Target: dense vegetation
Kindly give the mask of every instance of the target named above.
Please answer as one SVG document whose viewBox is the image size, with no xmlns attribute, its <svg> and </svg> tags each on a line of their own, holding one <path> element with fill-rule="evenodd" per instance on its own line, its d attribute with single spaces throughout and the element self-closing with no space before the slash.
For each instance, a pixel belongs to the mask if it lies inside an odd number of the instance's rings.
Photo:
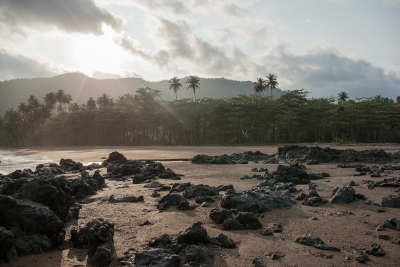
<svg viewBox="0 0 400 267">
<path fill-rule="evenodd" d="M 71 103 L 72 97 L 60 90 L 56 93 L 47 93 L 42 102 L 33 95 L 15 109 L 9 108 L 4 117 L 0 119 L 0 145 L 6 146 L 59 145 L 187 145 L 214 144 L 250 144 L 288 142 L 400 142 L 400 105 L 392 100 L 378 96 L 367 99 L 348 100 L 347 93 L 340 93 L 338 98 L 307 98 L 307 92 L 303 90 L 287 91 L 284 95 L 277 99 L 257 93 L 252 95 L 241 95 L 225 99 L 202 98 L 195 101 L 186 98 L 167 102 L 161 99 L 158 91 L 147 88 L 138 89 L 135 95 L 127 94 L 113 100 L 106 93 L 96 99 L 91 98 L 84 104 Z M 171 81 L 171 90 L 175 91 L 174 87 L 179 81 Z"/>
</svg>

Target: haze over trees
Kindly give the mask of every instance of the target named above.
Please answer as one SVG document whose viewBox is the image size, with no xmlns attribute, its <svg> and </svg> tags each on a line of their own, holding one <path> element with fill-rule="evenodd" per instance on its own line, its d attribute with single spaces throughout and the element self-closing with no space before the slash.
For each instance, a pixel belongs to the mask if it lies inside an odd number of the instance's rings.
<svg viewBox="0 0 400 267">
<path fill-rule="evenodd" d="M 239 95 L 223 99 L 211 98 L 203 98 L 199 99 L 187 98 L 171 101 L 166 101 L 161 98 L 160 91 L 147 87 L 138 89 L 134 94 L 127 93 L 114 99 L 104 92 L 96 99 L 92 97 L 88 98 L 85 104 L 71 103 L 71 98 L 63 91 L 45 94 L 42 101 L 33 95 L 14 108 L 8 108 L 3 118 L 0 119 L 0 146 L 22 146 L 45 145 L 59 146 L 70 145 L 171 145 L 248 144 L 311 142 L 400 142 L 400 104 L 390 99 L 380 96 L 351 100 L 347 95 L 346 101 L 336 101 L 336 97 L 318 98 L 308 98 L 306 90 L 288 91 L 278 99 L 256 93 L 251 95 Z M 339 94 L 338 100 L 344 95 Z"/>
</svg>

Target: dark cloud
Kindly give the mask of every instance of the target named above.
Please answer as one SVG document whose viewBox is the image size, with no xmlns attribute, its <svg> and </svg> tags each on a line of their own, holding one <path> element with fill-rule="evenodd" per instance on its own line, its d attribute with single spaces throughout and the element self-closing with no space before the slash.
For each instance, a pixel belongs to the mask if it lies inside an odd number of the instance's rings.
<svg viewBox="0 0 400 267">
<path fill-rule="evenodd" d="M 361 59 L 353 59 L 343 55 L 333 49 L 315 49 L 303 55 L 295 55 L 288 52 L 282 45 L 274 50 L 271 54 L 265 57 L 263 61 L 268 62 L 265 68 L 266 72 L 273 72 L 277 74 L 291 86 L 296 86 L 296 88 L 287 88 L 290 89 L 303 88 L 310 92 L 316 96 L 323 96 L 336 95 L 342 91 L 347 91 L 351 97 L 370 97 L 379 94 L 393 98 L 399 94 L 400 82 L 400 77 L 394 73 L 387 73 L 383 68 L 372 65 L 371 63 Z"/>
<path fill-rule="evenodd" d="M 191 58 L 193 55 L 193 50 L 189 43 L 189 39 L 191 35 L 190 30 L 186 23 L 179 25 L 168 20 L 163 18 L 159 17 L 159 20 L 161 24 L 159 31 L 159 36 L 163 38 L 167 43 L 167 44 L 172 51 L 171 51 L 176 57 Z"/>
<path fill-rule="evenodd" d="M 3 49 L 0 49 L 0 80 L 4 80 L 20 78 L 50 77 L 61 73 L 64 70 L 59 70 L 52 67 L 47 63 L 42 62 L 33 58 L 30 58 L 20 54 L 13 54 Z"/>
<path fill-rule="evenodd" d="M 146 60 L 152 59 L 152 56 L 143 51 L 135 45 L 133 41 L 129 38 L 120 36 L 114 40 L 116 44 L 120 46 L 126 50 L 131 54 L 137 56 L 138 56 Z"/>
<path fill-rule="evenodd" d="M 2 0 L 0 3 L 0 15 L 2 22 L 12 27 L 17 28 L 21 26 L 37 28 L 38 27 L 55 27 L 63 31 L 74 33 L 93 34 L 98 35 L 102 34 L 102 25 L 105 24 L 117 29 L 122 22 L 106 10 L 97 6 L 93 0 Z"/>
</svg>

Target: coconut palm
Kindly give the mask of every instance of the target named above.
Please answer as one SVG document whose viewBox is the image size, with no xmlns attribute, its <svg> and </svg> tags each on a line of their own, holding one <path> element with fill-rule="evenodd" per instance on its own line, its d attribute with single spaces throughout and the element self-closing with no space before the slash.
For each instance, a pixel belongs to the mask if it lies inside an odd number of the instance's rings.
<svg viewBox="0 0 400 267">
<path fill-rule="evenodd" d="M 265 82 L 265 85 L 268 90 L 268 87 L 271 91 L 271 99 L 273 99 L 272 90 L 278 88 L 276 87 L 280 84 L 277 81 L 277 76 L 276 76 L 273 74 L 269 74 L 267 77 L 266 75 L 267 79 Z"/>
<path fill-rule="evenodd" d="M 169 80 L 169 89 L 174 91 L 174 92 L 176 96 L 176 101 L 177 99 L 177 92 L 182 85 L 181 84 L 179 81 L 179 80 L 176 76 L 174 77 Z"/>
<path fill-rule="evenodd" d="M 196 95 L 195 93 L 196 89 L 200 89 L 200 80 L 197 76 L 193 76 L 191 75 L 185 83 L 189 85 L 187 89 L 191 88 L 192 89 L 193 89 L 195 100 L 196 103 Z"/>
<path fill-rule="evenodd" d="M 338 95 L 338 104 L 344 104 L 346 102 L 349 97 L 347 93 L 345 92 L 340 92 Z"/>
<path fill-rule="evenodd" d="M 266 87 L 265 84 L 265 80 L 264 80 L 261 78 L 257 78 L 257 82 L 254 82 L 254 88 L 255 92 L 261 94 L 264 90 L 265 92 Z"/>
</svg>

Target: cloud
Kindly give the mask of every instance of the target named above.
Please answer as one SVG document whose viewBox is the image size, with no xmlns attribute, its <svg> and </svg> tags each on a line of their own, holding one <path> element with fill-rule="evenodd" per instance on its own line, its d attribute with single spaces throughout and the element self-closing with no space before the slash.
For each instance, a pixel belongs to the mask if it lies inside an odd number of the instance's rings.
<svg viewBox="0 0 400 267">
<path fill-rule="evenodd" d="M 273 50 L 269 55 L 265 56 L 264 61 L 268 63 L 265 70 L 276 73 L 282 80 L 281 85 L 289 89 L 303 88 L 310 92 L 315 96 L 323 96 L 336 95 L 342 91 L 347 91 L 351 97 L 359 97 L 363 96 L 368 97 L 379 94 L 390 97 L 395 97 L 400 86 L 400 76 L 393 72 L 387 73 L 383 68 L 375 66 L 363 59 L 354 59 L 341 54 L 333 48 L 313 49 L 302 55 L 295 55 L 287 51 L 282 44 Z"/>
<path fill-rule="evenodd" d="M 25 27 L 37 29 L 38 28 L 54 28 L 70 33 L 76 33 L 102 35 L 102 25 L 105 24 L 115 29 L 121 26 L 122 21 L 106 10 L 97 6 L 93 0 L 4 0 L 0 2 L 0 14 L 1 22 L 11 27 L 16 28 Z"/>
<path fill-rule="evenodd" d="M 52 77 L 66 71 L 64 69 L 55 67 L 48 63 L 42 60 L 30 57 L 20 54 L 15 54 L 8 51 L 4 49 L 0 49 L 0 80 L 4 80 L 20 78 Z"/>
<path fill-rule="evenodd" d="M 133 40 L 129 37 L 121 36 L 114 38 L 115 43 L 123 48 L 131 54 L 135 56 L 138 56 L 146 60 L 148 60 L 152 59 L 152 56 L 150 55 L 141 48 L 140 44 L 137 40 Z"/>
</svg>

